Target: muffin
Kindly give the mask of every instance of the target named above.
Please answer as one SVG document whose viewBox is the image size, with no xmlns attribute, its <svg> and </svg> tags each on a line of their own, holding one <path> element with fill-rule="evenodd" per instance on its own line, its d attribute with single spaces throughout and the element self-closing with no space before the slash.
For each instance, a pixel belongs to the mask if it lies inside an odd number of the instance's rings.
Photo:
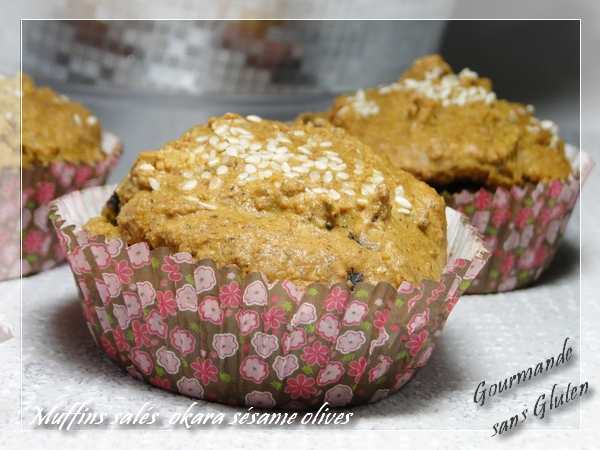
<svg viewBox="0 0 600 450">
<path fill-rule="evenodd" d="M 210 257 L 220 266 L 236 264 L 244 275 L 260 270 L 271 281 L 289 280 L 302 288 L 312 282 L 328 283 L 364 281 L 370 283 L 385 281 L 398 287 L 405 280 L 415 284 L 423 278 L 438 279 L 446 262 L 446 226 L 443 199 L 431 188 L 404 171 L 394 171 L 368 147 L 328 124 L 291 128 L 284 124 L 265 120 L 247 120 L 232 113 L 191 129 L 181 137 L 157 151 L 141 153 L 127 177 L 117 188 L 102 217 L 84 226 L 92 235 L 103 234 L 110 238 L 123 237 L 129 245 L 144 241 L 152 248 L 167 247 L 174 253 L 189 252 L 195 260 Z"/>
<path fill-rule="evenodd" d="M 236 405 L 287 408 L 317 408 L 325 402 L 334 406 L 378 401 L 407 384 L 428 360 L 448 315 L 465 287 L 480 269 L 487 256 L 481 241 L 462 215 L 446 209 L 435 191 L 405 172 L 392 170 L 366 146 L 330 124 L 310 124 L 294 127 L 253 116 L 226 115 L 193 128 L 158 151 L 141 153 L 125 180 L 114 189 L 108 186 L 72 193 L 54 202 L 53 220 L 72 267 L 90 333 L 115 363 L 132 375 L 156 386 L 194 397 Z"/>
<path fill-rule="evenodd" d="M 443 193 L 448 205 L 468 215 L 485 236 L 488 248 L 495 256 L 470 287 L 469 292 L 490 292 L 514 289 L 537 279 L 551 260 L 578 195 L 580 170 L 578 152 L 571 148 L 568 158 L 556 124 L 548 120 L 539 120 L 533 116 L 534 107 L 497 99 L 490 81 L 466 68 L 456 75 L 438 54 L 420 59 L 394 83 L 335 98 L 331 110 L 323 113 L 300 115 L 298 122 L 327 120 L 371 146 L 376 153 L 388 156 L 395 167 L 408 171 Z"/>
<path fill-rule="evenodd" d="M 64 194 L 85 187 L 103 185 L 116 164 L 122 150 L 122 145 L 114 135 L 103 131 L 97 118 L 80 103 L 74 102 L 46 87 L 37 88 L 30 77 L 22 75 L 22 162 L 23 166 L 22 183 L 23 214 L 22 219 L 22 275 L 32 274 L 53 267 L 64 260 L 64 254 L 53 231 L 48 215 L 48 202 Z"/>
<path fill-rule="evenodd" d="M 5 279 L 18 277 L 20 273 L 20 225 L 19 221 L 21 212 L 20 201 L 20 123 L 20 104 L 21 94 L 19 77 L 9 78 L 0 75 L 0 281 Z"/>
</svg>

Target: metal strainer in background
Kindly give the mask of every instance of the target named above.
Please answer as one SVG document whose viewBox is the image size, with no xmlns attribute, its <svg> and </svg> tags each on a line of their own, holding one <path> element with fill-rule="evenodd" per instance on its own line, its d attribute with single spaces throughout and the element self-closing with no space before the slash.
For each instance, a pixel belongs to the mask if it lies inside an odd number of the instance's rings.
<svg viewBox="0 0 600 450">
<path fill-rule="evenodd" d="M 122 88 L 129 90 L 248 95 L 279 95 L 337 93 L 394 81 L 416 58 L 437 51 L 445 21 L 327 21 L 262 20 L 232 21 L 86 20 L 64 20 L 60 21 L 24 21 L 22 26 L 23 36 L 22 64 L 25 72 L 44 81 L 78 83 L 92 86 Z"/>
</svg>

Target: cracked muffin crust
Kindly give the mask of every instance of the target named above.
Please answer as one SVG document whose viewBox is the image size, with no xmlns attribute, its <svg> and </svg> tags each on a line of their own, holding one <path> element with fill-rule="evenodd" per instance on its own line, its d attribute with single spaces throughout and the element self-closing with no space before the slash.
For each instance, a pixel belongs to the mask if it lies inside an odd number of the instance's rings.
<svg viewBox="0 0 600 450">
<path fill-rule="evenodd" d="M 564 153 L 564 143 L 558 136 L 557 126 L 549 120 L 539 120 L 532 116 L 533 107 L 498 99 L 492 89 L 491 81 L 466 68 L 458 74 L 454 74 L 448 64 L 438 55 L 431 55 L 415 61 L 414 65 L 395 82 L 336 98 L 329 112 L 301 115 L 298 121 L 303 122 L 324 118 L 371 146 L 376 153 L 387 155 L 396 167 L 404 169 L 436 188 L 456 191 L 464 187 L 472 189 L 483 187 L 493 190 L 500 186 L 506 188 L 567 177 L 571 172 L 571 167 Z"/>
<path fill-rule="evenodd" d="M 104 234 L 110 239 L 122 237 L 130 244 L 147 241 L 151 248 L 167 247 L 173 252 L 189 252 L 194 259 L 211 258 L 220 266 L 235 264 L 245 274 L 262 271 L 270 282 L 289 280 L 302 287 L 316 281 L 326 283 L 388 282 L 397 287 L 404 281 L 418 284 L 423 278 L 438 279 L 446 263 L 446 226 L 444 201 L 435 191 L 406 172 L 397 170 L 363 143 L 325 122 L 292 126 L 251 116 L 243 117 L 229 113 L 191 129 L 159 150 L 141 153 L 130 172 L 118 186 L 100 216 L 90 220 L 84 227 L 93 235 Z"/>
</svg>

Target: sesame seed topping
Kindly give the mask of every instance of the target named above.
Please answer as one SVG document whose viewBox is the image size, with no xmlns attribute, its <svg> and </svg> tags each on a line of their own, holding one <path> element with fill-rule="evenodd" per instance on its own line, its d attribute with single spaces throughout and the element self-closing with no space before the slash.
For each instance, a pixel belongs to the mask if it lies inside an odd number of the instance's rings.
<svg viewBox="0 0 600 450">
<path fill-rule="evenodd" d="M 219 137 L 212 135 L 208 140 L 210 145 L 211 144 L 212 146 L 216 146 L 220 141 Z"/>
<path fill-rule="evenodd" d="M 73 118 L 76 124 L 81 127 L 83 124 L 79 115 L 77 113 L 73 115 Z"/>
<path fill-rule="evenodd" d="M 333 175 L 331 171 L 327 171 L 323 177 L 323 181 L 326 183 L 330 183 L 333 179 Z"/>
<path fill-rule="evenodd" d="M 329 193 L 330 198 L 335 201 L 340 199 L 341 198 L 341 194 L 339 194 L 336 190 L 332 189 L 330 189 L 328 193 Z"/>
<path fill-rule="evenodd" d="M 224 165 L 220 165 L 216 170 L 216 174 L 219 175 L 223 175 L 227 173 L 229 169 L 228 166 Z"/>
<path fill-rule="evenodd" d="M 190 170 L 186 170 L 188 171 L 183 171 L 182 174 L 184 178 L 189 179 L 194 175 L 194 172 Z"/>
<path fill-rule="evenodd" d="M 361 194 L 364 195 L 371 195 L 374 193 L 375 189 L 375 185 L 367 183 L 363 183 L 361 187 Z"/>
<path fill-rule="evenodd" d="M 96 125 L 98 123 L 98 119 L 95 116 L 91 115 L 86 118 L 86 123 L 90 126 Z"/>
<path fill-rule="evenodd" d="M 309 174 L 310 179 L 314 181 L 318 181 L 320 177 L 320 173 L 316 171 L 311 171 Z"/>
<path fill-rule="evenodd" d="M 287 162 L 283 162 L 281 166 L 281 170 L 285 173 L 287 173 L 291 172 L 291 168 L 289 164 Z"/>
<path fill-rule="evenodd" d="M 362 198 L 358 198 L 356 202 L 357 204 L 362 206 L 366 206 L 368 203 L 367 199 Z"/>
<path fill-rule="evenodd" d="M 293 134 L 296 136 L 304 136 L 305 134 L 306 133 L 302 130 L 293 130 Z"/>
<path fill-rule="evenodd" d="M 262 148 L 262 144 L 257 142 L 254 143 L 250 143 L 249 148 L 248 146 L 249 150 L 254 151 L 260 150 Z"/>
<path fill-rule="evenodd" d="M 535 111 L 535 107 L 533 105 L 529 104 L 526 107 L 526 108 L 532 115 Z"/>
<path fill-rule="evenodd" d="M 405 198 L 400 196 L 396 196 L 395 198 L 396 204 L 397 202 L 400 206 L 409 210 L 412 209 L 412 204 Z"/>
<path fill-rule="evenodd" d="M 320 142 L 319 145 L 321 147 L 332 147 L 332 142 L 328 141 L 323 141 L 325 142 Z"/>
<path fill-rule="evenodd" d="M 207 203 L 197 200 L 198 204 L 205 208 L 205 209 L 212 210 L 217 210 L 217 206 Z"/>
<path fill-rule="evenodd" d="M 185 191 L 190 190 L 196 187 L 197 185 L 197 180 L 193 179 L 187 181 L 183 184 L 181 189 Z"/>
<path fill-rule="evenodd" d="M 250 164 L 257 164 L 262 161 L 261 160 L 260 156 L 256 155 L 252 155 L 245 158 L 245 161 Z"/>
<path fill-rule="evenodd" d="M 341 192 L 345 194 L 351 196 L 353 196 L 357 193 L 354 190 L 350 189 L 341 189 Z"/>
<path fill-rule="evenodd" d="M 201 175 L 200 177 L 203 179 L 211 179 L 212 177 L 212 173 L 209 171 L 204 171 Z"/>
<path fill-rule="evenodd" d="M 262 118 L 256 115 L 249 115 L 245 117 L 247 120 L 252 122 L 259 123 L 262 121 Z"/>
<path fill-rule="evenodd" d="M 296 147 L 299 152 L 309 156 L 313 154 L 309 149 L 303 146 Z"/>
<path fill-rule="evenodd" d="M 410 210 L 403 208 L 399 208 L 398 211 L 399 212 L 403 214 L 408 215 L 410 214 Z"/>
<path fill-rule="evenodd" d="M 229 156 L 233 156 L 235 157 L 239 155 L 239 152 L 238 148 L 240 148 L 239 146 L 235 145 L 229 145 L 225 150 L 225 154 Z"/>
<path fill-rule="evenodd" d="M 220 178 L 216 177 L 215 177 L 211 179 L 208 185 L 208 188 L 211 189 L 217 189 L 222 186 L 222 181 Z"/>
<path fill-rule="evenodd" d="M 156 179 L 152 178 L 148 178 L 148 181 L 150 185 L 153 190 L 158 191 L 160 190 L 160 185 L 158 181 Z"/>
<path fill-rule="evenodd" d="M 195 139 L 196 141 L 201 143 L 206 141 L 209 140 L 209 136 L 207 135 L 203 135 L 205 136 L 197 136 Z"/>
<path fill-rule="evenodd" d="M 350 176 L 347 173 L 343 172 L 339 172 L 336 174 L 336 178 L 340 180 L 348 180 Z"/>
<path fill-rule="evenodd" d="M 244 169 L 246 173 L 251 174 L 256 172 L 257 171 L 256 167 L 252 164 L 246 164 Z"/>
<path fill-rule="evenodd" d="M 319 160 L 315 162 L 315 167 L 320 170 L 324 170 L 327 169 L 328 165 L 320 160 Z"/>
<path fill-rule="evenodd" d="M 150 171 L 155 170 L 154 166 L 148 163 L 143 163 L 138 166 L 138 168 L 141 170 L 146 171 Z"/>
</svg>

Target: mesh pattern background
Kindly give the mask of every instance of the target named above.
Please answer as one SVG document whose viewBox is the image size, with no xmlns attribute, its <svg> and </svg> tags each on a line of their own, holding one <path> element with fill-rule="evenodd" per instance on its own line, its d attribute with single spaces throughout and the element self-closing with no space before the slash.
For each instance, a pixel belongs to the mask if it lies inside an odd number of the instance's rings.
<svg viewBox="0 0 600 450">
<path fill-rule="evenodd" d="M 63 20 L 59 21 L 23 21 L 23 70 L 35 77 L 65 82 L 143 90 L 162 90 L 195 93 L 244 94 L 287 94 L 331 92 L 336 93 L 393 81 L 418 57 L 436 51 L 444 28 L 444 21 L 315 21 L 271 20 L 221 21 L 205 20 L 183 21 L 135 20 Z"/>
</svg>

